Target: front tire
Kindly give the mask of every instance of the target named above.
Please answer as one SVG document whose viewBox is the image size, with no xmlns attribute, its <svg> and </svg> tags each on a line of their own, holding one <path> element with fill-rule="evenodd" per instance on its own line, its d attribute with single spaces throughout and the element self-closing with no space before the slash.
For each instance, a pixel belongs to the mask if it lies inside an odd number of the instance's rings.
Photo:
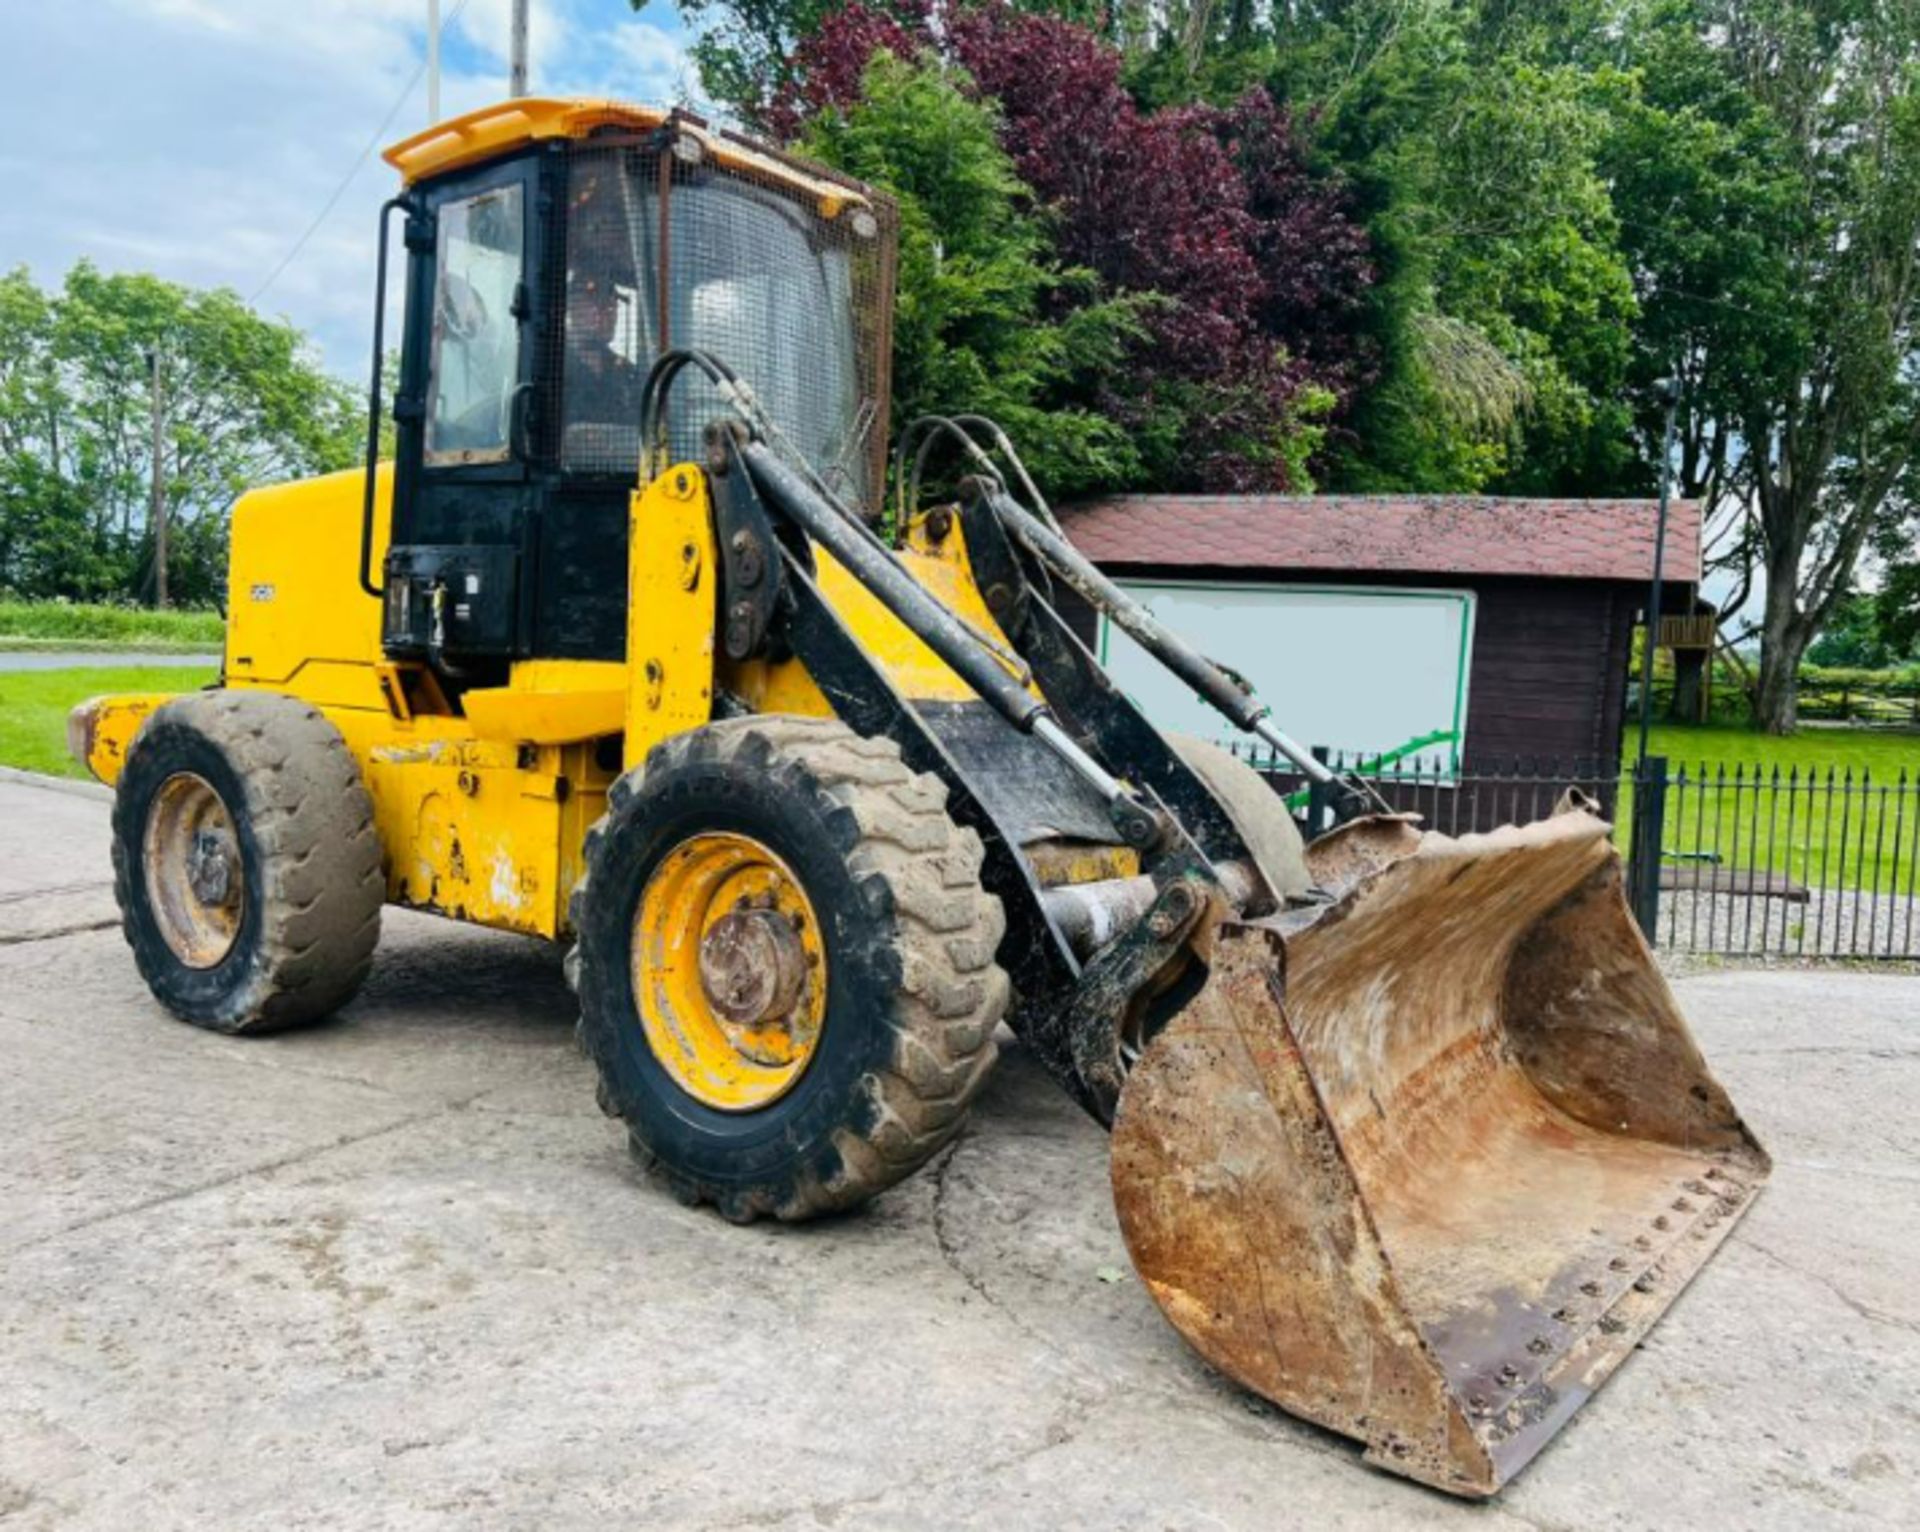
<svg viewBox="0 0 1920 1532">
<path fill-rule="evenodd" d="M 993 1033 L 1008 1004 L 1009 981 L 994 959 L 1005 926 L 1001 905 L 980 887 L 981 841 L 949 819 L 939 778 L 909 771 L 892 741 L 861 737 L 835 720 L 761 715 L 698 728 L 655 747 L 642 769 L 614 784 L 608 814 L 588 836 L 587 873 L 573 901 L 582 1044 L 600 1069 L 602 1106 L 627 1124 L 634 1153 L 689 1203 L 710 1203 L 735 1222 L 768 1214 L 791 1221 L 853 1206 L 912 1173 L 955 1136 L 995 1056 Z M 754 961 L 729 966 L 749 946 Z"/>
<path fill-rule="evenodd" d="M 276 693 L 217 690 L 180 697 L 156 709 L 134 738 L 116 788 L 112 823 L 116 896 L 136 965 L 156 998 L 181 1020 L 225 1034 L 268 1032 L 317 1020 L 346 1004 L 366 977 L 378 939 L 385 884 L 372 806 L 346 742 L 322 713 L 293 698 Z"/>
</svg>

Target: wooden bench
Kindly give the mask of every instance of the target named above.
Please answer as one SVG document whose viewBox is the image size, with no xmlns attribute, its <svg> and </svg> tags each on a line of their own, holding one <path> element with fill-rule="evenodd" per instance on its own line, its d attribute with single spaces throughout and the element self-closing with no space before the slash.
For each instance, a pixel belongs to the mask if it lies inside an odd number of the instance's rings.
<svg viewBox="0 0 1920 1532">
<path fill-rule="evenodd" d="M 1804 904 L 1810 901 L 1809 889 L 1781 874 L 1692 864 L 1660 867 L 1658 887 L 1664 892 L 1682 892 L 1744 898 L 1775 898 L 1790 903 Z"/>
</svg>

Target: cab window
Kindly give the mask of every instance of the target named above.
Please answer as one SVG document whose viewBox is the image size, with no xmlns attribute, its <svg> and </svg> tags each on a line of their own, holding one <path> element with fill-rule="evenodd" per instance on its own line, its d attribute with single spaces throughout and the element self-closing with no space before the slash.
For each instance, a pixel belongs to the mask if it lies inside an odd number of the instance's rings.
<svg viewBox="0 0 1920 1532">
<path fill-rule="evenodd" d="M 519 369 L 520 328 L 514 311 L 514 296 L 523 274 L 523 191 L 517 183 L 443 205 L 439 211 L 435 260 L 435 293 L 431 333 L 425 459 L 429 465 L 503 461 L 510 455 L 510 415 Z"/>
</svg>

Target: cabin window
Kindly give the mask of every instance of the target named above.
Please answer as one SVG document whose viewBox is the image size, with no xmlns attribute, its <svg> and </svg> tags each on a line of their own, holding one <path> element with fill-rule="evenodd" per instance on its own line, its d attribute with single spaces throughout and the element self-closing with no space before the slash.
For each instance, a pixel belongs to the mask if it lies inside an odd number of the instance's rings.
<svg viewBox="0 0 1920 1532">
<path fill-rule="evenodd" d="M 522 186 L 513 184 L 443 205 L 438 218 L 425 454 L 428 465 L 498 462 L 510 456 L 513 395 L 519 375 L 520 326 L 515 311 L 515 295 L 523 276 L 524 218 Z"/>
</svg>

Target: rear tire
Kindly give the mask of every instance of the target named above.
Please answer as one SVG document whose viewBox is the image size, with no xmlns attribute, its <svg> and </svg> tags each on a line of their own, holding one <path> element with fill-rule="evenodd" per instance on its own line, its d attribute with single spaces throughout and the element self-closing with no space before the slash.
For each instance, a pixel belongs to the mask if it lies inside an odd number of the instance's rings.
<svg viewBox="0 0 1920 1532">
<path fill-rule="evenodd" d="M 994 959 L 1005 927 L 1000 902 L 980 887 L 981 842 L 946 815 L 944 783 L 909 771 L 892 741 L 861 737 L 836 720 L 759 715 L 694 729 L 654 748 L 643 768 L 614 784 L 608 814 L 588 835 L 586 873 L 571 908 L 579 943 L 569 968 L 581 1000 L 581 1042 L 599 1068 L 601 1106 L 627 1124 L 634 1154 L 690 1204 L 710 1203 L 735 1222 L 768 1214 L 792 1221 L 853 1206 L 909 1175 L 955 1136 L 996 1054 L 993 1033 L 1008 1004 L 1008 979 Z M 672 929 L 655 930 L 660 908 L 652 892 L 705 846 L 731 841 L 780 870 L 818 921 L 814 972 L 823 974 L 823 1014 L 797 1075 L 751 1096 L 722 1103 L 676 1042 L 703 1017 L 660 1031 L 666 968 L 682 944 L 702 950 L 719 902 L 699 906 Z"/>
<path fill-rule="evenodd" d="M 268 1032 L 316 1020 L 338 1009 L 360 988 L 377 944 L 385 884 L 371 801 L 341 734 L 316 708 L 277 693 L 215 690 L 182 697 L 158 707 L 134 737 L 117 784 L 112 823 L 116 895 L 137 967 L 157 999 L 180 1019 L 223 1034 Z"/>
</svg>

